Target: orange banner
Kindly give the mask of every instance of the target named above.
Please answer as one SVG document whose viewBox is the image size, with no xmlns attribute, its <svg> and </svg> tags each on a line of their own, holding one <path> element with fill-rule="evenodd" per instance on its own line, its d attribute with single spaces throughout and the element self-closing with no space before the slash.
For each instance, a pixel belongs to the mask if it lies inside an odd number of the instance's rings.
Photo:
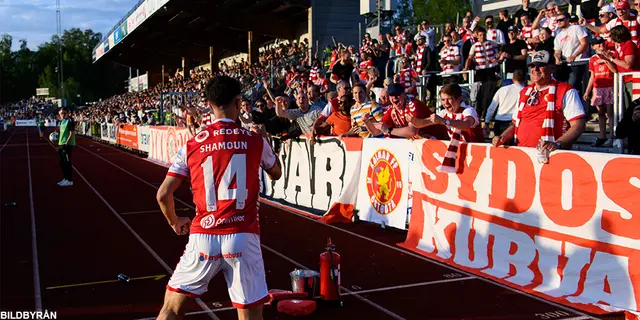
<svg viewBox="0 0 640 320">
<path fill-rule="evenodd" d="M 116 143 L 123 146 L 138 150 L 138 135 L 136 126 L 127 124 L 123 124 L 118 126 L 117 133 L 117 139 Z"/>
</svg>

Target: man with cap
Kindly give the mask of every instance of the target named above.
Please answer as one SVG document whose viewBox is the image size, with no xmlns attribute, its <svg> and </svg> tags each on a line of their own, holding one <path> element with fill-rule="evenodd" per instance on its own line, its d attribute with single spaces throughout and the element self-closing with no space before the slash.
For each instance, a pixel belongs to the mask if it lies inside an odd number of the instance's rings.
<svg viewBox="0 0 640 320">
<path fill-rule="evenodd" d="M 638 23 L 638 19 L 637 15 L 631 13 L 630 9 L 630 5 L 628 1 L 624 0 L 619 0 L 615 5 L 615 11 L 618 17 L 609 21 L 605 24 L 598 27 L 594 26 L 584 23 L 583 26 L 593 32 L 601 34 L 609 33 L 612 28 L 619 25 L 623 25 L 630 31 L 631 35 L 631 39 L 637 46 L 638 42 L 638 37 L 640 30 L 640 23 Z"/>
<path fill-rule="evenodd" d="M 508 41 L 503 47 L 503 51 L 500 55 L 500 61 L 506 61 L 505 66 L 506 80 L 512 79 L 515 70 L 520 70 L 526 74 L 527 45 L 525 41 L 517 38 L 519 32 L 518 28 L 514 26 L 510 26 L 508 29 Z M 503 86 L 511 83 L 511 81 L 503 82 Z"/>
<path fill-rule="evenodd" d="M 533 56 L 529 66 L 532 85 L 526 87 L 521 91 L 517 110 L 514 114 L 512 125 L 504 131 L 501 135 L 494 137 L 492 142 L 495 147 L 507 144 L 526 147 L 536 147 L 541 139 L 542 147 L 550 152 L 559 149 L 571 149 L 572 145 L 585 130 L 585 115 L 583 106 L 578 92 L 567 83 L 559 82 L 552 78 L 555 67 L 552 56 L 546 51 L 539 51 Z M 570 128 L 563 134 L 563 124 L 565 120 L 569 122 Z"/>
<path fill-rule="evenodd" d="M 390 97 L 391 105 L 382 118 L 380 123 L 367 114 L 363 115 L 363 120 L 368 130 L 372 136 L 377 136 L 381 133 L 391 137 L 418 138 L 434 138 L 442 140 L 448 139 L 446 128 L 441 125 L 435 125 L 423 129 L 419 129 L 412 125 L 406 117 L 409 115 L 414 118 L 429 118 L 433 112 L 423 103 L 416 99 L 407 97 L 405 93 L 405 89 L 400 83 L 392 83 L 387 90 Z"/>
</svg>

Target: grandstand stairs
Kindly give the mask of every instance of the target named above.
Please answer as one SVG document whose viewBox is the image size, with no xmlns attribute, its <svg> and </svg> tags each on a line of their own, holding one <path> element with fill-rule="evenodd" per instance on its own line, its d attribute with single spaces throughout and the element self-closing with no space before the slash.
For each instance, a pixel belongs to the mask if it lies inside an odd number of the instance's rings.
<svg viewBox="0 0 640 320">
<path fill-rule="evenodd" d="M 576 144 L 574 145 L 573 150 L 580 151 L 596 152 L 607 153 L 617 153 L 617 149 L 613 147 L 609 148 L 601 147 L 593 147 L 592 144 L 596 141 L 599 136 L 599 132 L 598 123 L 587 122 L 585 131 L 579 138 Z"/>
</svg>

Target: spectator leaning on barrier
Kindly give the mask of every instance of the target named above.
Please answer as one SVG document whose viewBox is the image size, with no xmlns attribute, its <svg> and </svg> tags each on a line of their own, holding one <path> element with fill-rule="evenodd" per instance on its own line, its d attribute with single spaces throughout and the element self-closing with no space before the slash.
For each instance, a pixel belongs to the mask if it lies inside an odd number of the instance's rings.
<svg viewBox="0 0 640 320">
<path fill-rule="evenodd" d="M 358 135 L 363 138 L 370 137 L 380 137 L 371 134 L 367 129 L 364 119 L 367 118 L 372 118 L 379 122 L 381 121 L 384 114 L 383 110 L 377 103 L 369 101 L 366 94 L 367 91 L 364 85 L 358 83 L 353 89 L 353 95 L 355 102 L 350 111 L 351 119 L 351 129 L 347 135 L 347 136 Z"/>
<path fill-rule="evenodd" d="M 440 172 L 456 172 L 455 163 L 458 147 L 461 142 L 485 142 L 478 115 L 474 108 L 467 105 L 462 102 L 462 90 L 458 84 L 452 83 L 444 86 L 439 93 L 443 109 L 439 110 L 437 114 L 433 114 L 427 119 L 414 118 L 411 114 L 406 115 L 407 120 L 415 126 L 419 128 L 437 125 L 445 125 L 450 139 L 448 148 L 441 166 L 437 167 Z"/>
<path fill-rule="evenodd" d="M 585 113 L 578 92 L 568 84 L 554 80 L 552 76 L 556 67 L 549 52 L 539 51 L 533 57 L 529 66 L 532 85 L 525 87 L 520 93 L 518 111 L 514 113 L 513 124 L 499 136 L 494 137 L 492 142 L 494 146 L 509 144 L 526 147 L 536 147 L 539 141 L 543 140 L 543 146 L 546 150 L 553 151 L 557 149 L 571 149 L 572 145 L 585 130 Z M 569 122 L 570 128 L 563 134 L 563 124 L 565 120 Z"/>
<path fill-rule="evenodd" d="M 392 106 L 385 113 L 380 123 L 370 116 L 365 114 L 363 118 L 368 130 L 372 135 L 377 136 L 381 133 L 391 137 L 418 138 L 426 138 L 447 139 L 446 130 L 443 126 L 435 126 L 423 129 L 419 129 L 409 123 L 405 116 L 409 114 L 416 118 L 429 118 L 433 112 L 428 108 L 419 100 L 410 98 L 405 95 L 404 87 L 400 83 L 395 83 L 389 86 L 388 91 Z"/>
<path fill-rule="evenodd" d="M 313 131 L 313 125 L 322 110 L 318 105 L 310 105 L 307 94 L 301 89 L 296 91 L 295 97 L 298 109 L 287 109 L 288 102 L 286 97 L 280 97 L 276 98 L 276 114 L 280 117 L 289 119 L 296 122 L 299 126 L 302 133 L 310 135 Z"/>
<path fill-rule="evenodd" d="M 495 135 L 497 136 L 501 134 L 512 124 L 513 114 L 517 112 L 520 93 L 524 86 L 525 82 L 524 73 L 520 70 L 515 70 L 513 76 L 513 83 L 509 85 L 501 87 L 495 94 L 486 114 L 484 131 L 485 135 L 489 135 L 490 129 L 489 124 L 495 118 L 493 130 Z"/>
<path fill-rule="evenodd" d="M 611 147 L 613 143 L 613 80 L 615 69 L 607 65 L 606 61 L 596 54 L 590 58 L 589 66 L 589 70 L 591 74 L 589 81 L 588 86 L 584 95 L 584 100 L 589 101 L 589 96 L 593 93 L 591 101 L 591 105 L 597 107 L 598 111 L 598 117 L 600 136 L 593 145 L 596 147 Z M 606 43 L 605 39 L 599 36 L 592 39 L 592 49 L 596 52 L 601 52 L 605 49 Z M 611 133 L 611 138 L 607 143 L 607 136 L 606 123 L 608 118 L 609 120 L 609 130 Z"/>
<path fill-rule="evenodd" d="M 313 144 L 316 140 L 316 135 L 321 135 L 342 136 L 349 133 L 352 128 L 351 127 L 350 109 L 353 102 L 353 97 L 349 95 L 346 95 L 339 98 L 340 110 L 334 110 L 330 116 L 325 121 L 319 122 L 315 122 L 312 136 L 310 142 Z"/>
</svg>

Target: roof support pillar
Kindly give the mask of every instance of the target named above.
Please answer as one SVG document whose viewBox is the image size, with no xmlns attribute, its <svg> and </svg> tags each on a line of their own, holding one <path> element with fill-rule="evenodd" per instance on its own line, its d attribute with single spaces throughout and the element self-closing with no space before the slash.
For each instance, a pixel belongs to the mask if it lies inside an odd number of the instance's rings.
<svg viewBox="0 0 640 320">
<path fill-rule="evenodd" d="M 250 64 L 257 63 L 258 61 L 258 47 L 257 43 L 254 38 L 257 35 L 254 35 L 253 31 L 248 31 L 248 61 Z"/>
</svg>

